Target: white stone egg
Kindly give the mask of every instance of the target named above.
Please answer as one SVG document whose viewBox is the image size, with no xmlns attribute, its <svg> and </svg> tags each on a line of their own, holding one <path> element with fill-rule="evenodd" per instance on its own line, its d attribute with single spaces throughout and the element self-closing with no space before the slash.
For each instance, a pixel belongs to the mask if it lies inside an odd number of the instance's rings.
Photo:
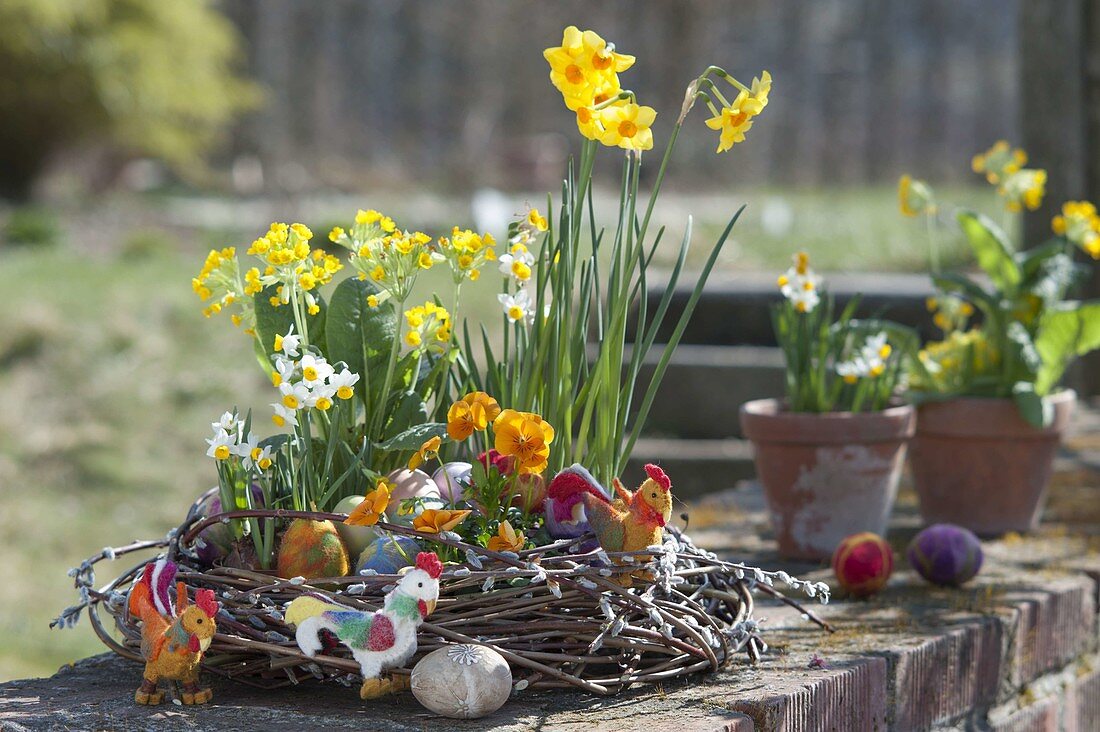
<svg viewBox="0 0 1100 732">
<path fill-rule="evenodd" d="M 493 649 L 483 646 L 463 644 L 445 646 L 433 651 L 416 664 L 411 675 L 412 693 L 421 704 L 434 713 L 451 718 L 478 718 L 493 713 L 506 702 L 511 692 L 512 678 L 509 666 L 503 656 Z"/>
</svg>

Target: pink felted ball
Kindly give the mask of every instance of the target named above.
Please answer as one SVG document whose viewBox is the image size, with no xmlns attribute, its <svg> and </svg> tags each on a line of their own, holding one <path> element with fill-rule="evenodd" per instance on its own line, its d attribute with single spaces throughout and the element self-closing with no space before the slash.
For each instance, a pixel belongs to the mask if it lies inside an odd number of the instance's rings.
<svg viewBox="0 0 1100 732">
<path fill-rule="evenodd" d="M 851 535 L 842 540 L 834 551 L 832 559 L 832 568 L 842 588 L 852 595 L 859 597 L 865 597 L 875 594 L 885 586 L 893 570 L 894 559 L 891 547 L 883 538 L 871 532 L 864 532 Z"/>
</svg>

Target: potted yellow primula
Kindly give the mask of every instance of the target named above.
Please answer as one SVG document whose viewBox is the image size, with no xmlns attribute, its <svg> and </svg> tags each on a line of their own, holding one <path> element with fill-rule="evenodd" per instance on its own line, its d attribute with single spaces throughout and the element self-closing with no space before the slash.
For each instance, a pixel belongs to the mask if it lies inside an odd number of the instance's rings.
<svg viewBox="0 0 1100 732">
<path fill-rule="evenodd" d="M 1035 529 L 1040 519 L 1056 453 L 1076 402 L 1073 390 L 1058 388 L 1062 376 L 1073 359 L 1100 346 L 1100 302 L 1069 301 L 1066 296 L 1083 269 L 1073 258 L 1075 245 L 1094 259 L 1100 258 L 1100 217 L 1092 203 L 1068 202 L 1052 224 L 1054 238 L 1038 247 L 1015 252 L 1002 228 L 986 217 L 967 210 L 955 216 L 985 276 L 979 280 L 958 273 L 934 274 L 932 279 L 944 295 L 929 301 L 944 338 L 928 344 L 913 363 L 909 394 L 920 404 L 917 432 L 911 455 L 913 475 L 925 523 L 951 522 L 985 535 Z M 1023 168 L 1027 156 L 1002 141 L 974 160 L 974 171 L 984 173 L 1005 199 L 1007 213 L 1037 208 L 1042 200 L 1045 171 Z M 929 186 L 903 178 L 900 192 L 902 213 L 928 216 L 931 224 L 936 210 Z M 969 320 L 977 310 L 982 323 L 970 327 Z"/>
</svg>

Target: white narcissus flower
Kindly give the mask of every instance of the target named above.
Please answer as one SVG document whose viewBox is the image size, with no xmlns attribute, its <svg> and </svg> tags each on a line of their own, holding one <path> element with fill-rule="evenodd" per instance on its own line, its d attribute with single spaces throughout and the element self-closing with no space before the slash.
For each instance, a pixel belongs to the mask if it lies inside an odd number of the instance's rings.
<svg viewBox="0 0 1100 732">
<path fill-rule="evenodd" d="M 290 358 L 297 358 L 299 355 L 299 349 L 302 336 L 294 334 L 294 325 L 292 324 L 285 335 L 276 335 L 274 345 L 275 351 L 282 351 L 284 355 Z M 283 290 L 288 294 L 288 287 Z"/>
<path fill-rule="evenodd" d="M 314 408 L 324 411 L 328 410 L 333 404 L 332 399 L 336 394 L 337 388 L 321 382 L 316 382 L 308 392 L 308 395 L 305 400 L 305 407 Z"/>
<path fill-rule="evenodd" d="M 297 426 L 296 410 L 290 409 L 279 403 L 271 403 L 274 413 L 271 420 L 279 427 L 289 426 L 293 427 Z"/>
<path fill-rule="evenodd" d="M 206 441 L 209 446 L 206 455 L 218 460 L 224 460 L 229 458 L 233 454 L 236 443 L 234 437 L 227 431 L 220 428 L 216 430 L 213 438 Z"/>
<path fill-rule="evenodd" d="M 285 358 L 280 355 L 276 357 L 274 365 L 275 370 L 272 376 L 272 381 L 274 386 L 279 387 L 282 383 L 291 381 L 294 375 L 297 366 L 293 360 Z"/>
<path fill-rule="evenodd" d="M 333 374 L 334 370 L 327 362 L 324 358 L 308 353 L 302 356 L 301 360 L 298 364 L 301 370 L 304 383 L 312 388 L 318 383 L 323 381 Z"/>
<path fill-rule="evenodd" d="M 335 394 L 338 398 L 346 400 L 352 398 L 354 394 L 353 386 L 359 381 L 359 374 L 350 371 L 346 368 L 339 373 L 335 373 L 329 377 L 328 382 L 329 386 L 335 388 Z"/>
<path fill-rule="evenodd" d="M 296 384 L 292 384 L 284 382 L 280 385 L 279 390 L 282 395 L 282 403 L 287 409 L 298 410 L 306 407 L 311 395 L 309 387 L 304 383 L 300 382 Z"/>
<path fill-rule="evenodd" d="M 794 258 L 794 265 L 778 278 L 778 284 L 782 294 L 792 303 L 797 311 L 803 313 L 812 312 L 820 302 L 818 291 L 822 279 L 808 266 L 808 256 L 804 253 L 797 253 Z"/>
<path fill-rule="evenodd" d="M 211 423 L 211 428 L 216 432 L 220 429 L 228 433 L 234 431 L 237 426 L 237 415 L 226 410 L 217 422 Z"/>
<path fill-rule="evenodd" d="M 236 447 L 234 453 L 241 458 L 243 466 L 247 470 L 255 469 L 258 473 L 265 470 L 271 465 L 273 454 L 270 446 L 260 447 L 258 436 L 250 432 Z"/>
<path fill-rule="evenodd" d="M 499 256 L 499 270 L 502 275 L 509 277 L 521 284 L 530 280 L 535 259 L 524 244 L 514 244 L 509 253 Z"/>
<path fill-rule="evenodd" d="M 498 294 L 498 299 L 510 323 L 515 323 L 521 321 L 529 321 L 532 315 L 531 308 L 530 295 L 526 289 L 521 289 L 512 294 L 504 293 Z"/>
</svg>

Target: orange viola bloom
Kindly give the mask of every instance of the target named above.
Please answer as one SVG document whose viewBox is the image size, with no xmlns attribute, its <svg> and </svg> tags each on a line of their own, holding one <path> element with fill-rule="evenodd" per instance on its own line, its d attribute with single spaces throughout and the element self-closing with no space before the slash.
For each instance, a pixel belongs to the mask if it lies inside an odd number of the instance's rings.
<svg viewBox="0 0 1100 732">
<path fill-rule="evenodd" d="M 413 527 L 416 531 L 424 533 L 438 533 L 451 530 L 464 520 L 472 512 L 468 510 L 426 509 L 413 520 Z"/>
<path fill-rule="evenodd" d="M 526 540 L 524 534 L 515 530 L 508 521 L 504 521 L 499 526 L 497 535 L 490 538 L 488 544 L 489 549 L 496 552 L 509 551 L 518 552 L 524 547 Z"/>
</svg>

